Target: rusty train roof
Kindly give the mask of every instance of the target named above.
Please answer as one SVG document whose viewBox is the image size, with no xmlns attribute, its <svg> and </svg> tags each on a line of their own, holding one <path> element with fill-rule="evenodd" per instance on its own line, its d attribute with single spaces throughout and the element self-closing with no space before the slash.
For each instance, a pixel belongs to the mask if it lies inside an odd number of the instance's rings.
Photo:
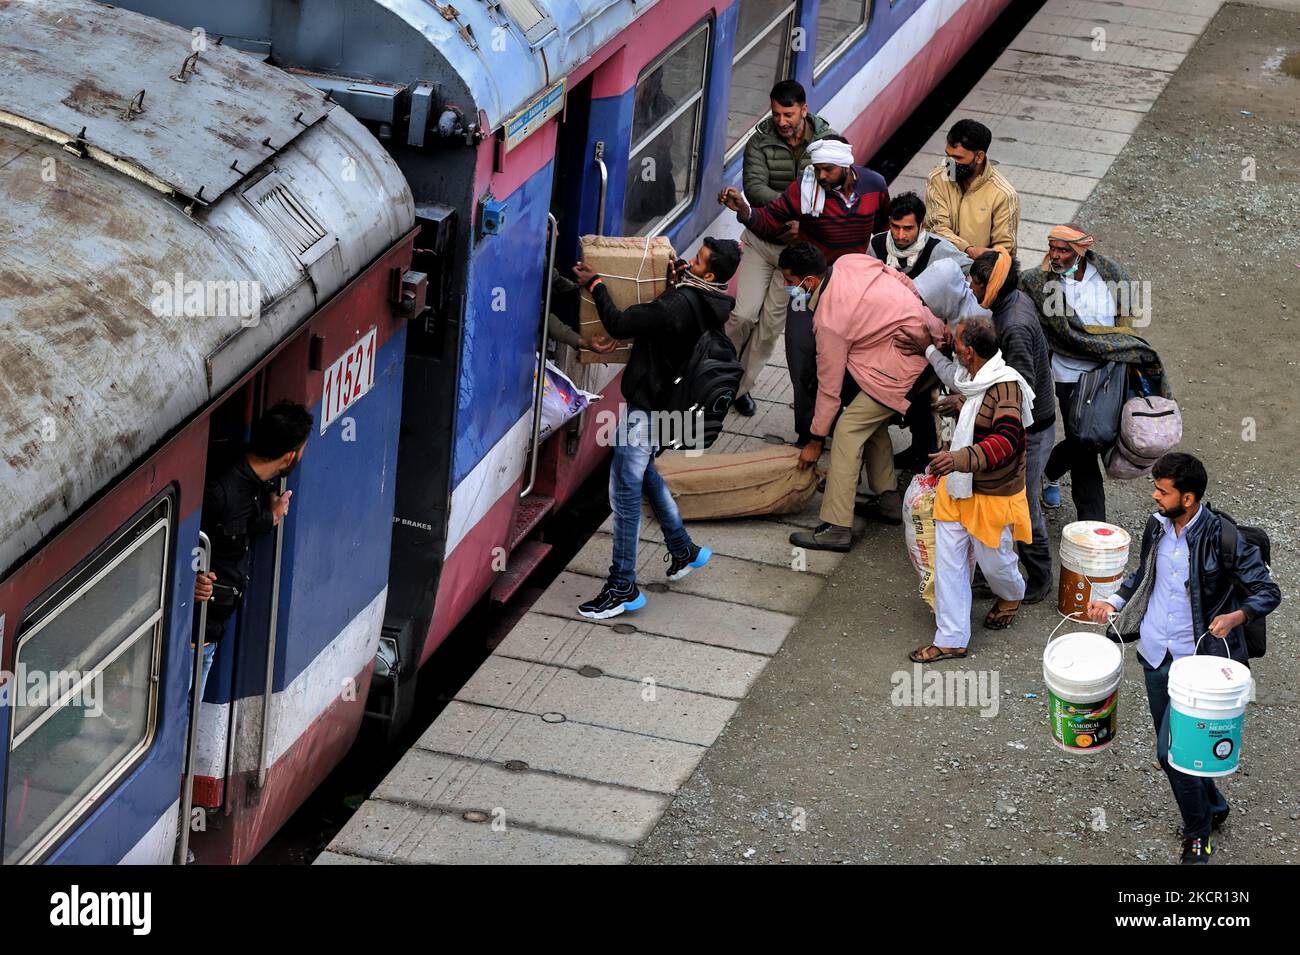
<svg viewBox="0 0 1300 955">
<path fill-rule="evenodd" d="M 0 58 L 7 64 L 6 81 L 0 88 L 0 107 L 9 122 L 73 147 L 110 157 L 183 197 L 211 203 L 258 165 L 326 115 L 328 105 L 310 87 L 286 84 L 280 71 L 239 52 L 178 30 L 160 30 L 156 22 L 110 6 L 78 0 L 16 0 L 0 7 Z"/>
<path fill-rule="evenodd" d="M 414 226 L 411 191 L 394 162 L 359 122 L 293 77 L 229 49 L 182 82 L 166 78 L 149 86 L 145 77 L 178 70 L 189 51 L 190 33 L 144 16 L 82 0 L 14 0 L 0 7 L 0 169 L 0 458 L 0 577 L 98 493 L 242 375 L 346 283 Z M 146 88 L 144 111 L 128 119 L 103 97 L 68 97 L 78 87 L 73 72 L 82 72 L 98 91 Z M 286 134 L 266 156 L 244 151 L 243 139 L 267 128 Z M 219 134 L 239 105 L 236 142 Z M 85 115 L 85 132 L 65 143 L 75 115 Z M 253 92 L 241 99 L 245 77 Z"/>
</svg>

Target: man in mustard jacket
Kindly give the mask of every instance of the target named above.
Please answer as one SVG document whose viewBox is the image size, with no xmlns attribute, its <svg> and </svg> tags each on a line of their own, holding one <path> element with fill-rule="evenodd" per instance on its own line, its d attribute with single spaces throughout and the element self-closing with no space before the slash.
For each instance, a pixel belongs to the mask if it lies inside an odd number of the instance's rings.
<svg viewBox="0 0 1300 955">
<path fill-rule="evenodd" d="M 992 139 L 991 131 L 980 122 L 962 118 L 951 128 L 947 136 L 946 161 L 931 173 L 927 182 L 925 201 L 927 210 L 926 223 L 930 233 L 948 240 L 973 260 L 996 246 L 1015 258 L 1020 211 L 1018 194 L 1011 184 L 989 161 L 987 151 Z"/>
</svg>

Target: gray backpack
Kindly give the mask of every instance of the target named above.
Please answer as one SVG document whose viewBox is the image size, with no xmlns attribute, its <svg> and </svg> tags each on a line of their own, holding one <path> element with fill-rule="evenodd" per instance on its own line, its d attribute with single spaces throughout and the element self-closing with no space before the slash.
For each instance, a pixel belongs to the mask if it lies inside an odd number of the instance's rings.
<svg viewBox="0 0 1300 955">
<path fill-rule="evenodd" d="M 1132 479 L 1148 474 L 1157 459 L 1178 445 L 1182 436 L 1182 422 L 1180 410 L 1174 400 L 1157 396 L 1132 397 L 1124 405 L 1121 413 L 1117 439 L 1105 456 L 1107 474 L 1114 479 Z"/>
</svg>

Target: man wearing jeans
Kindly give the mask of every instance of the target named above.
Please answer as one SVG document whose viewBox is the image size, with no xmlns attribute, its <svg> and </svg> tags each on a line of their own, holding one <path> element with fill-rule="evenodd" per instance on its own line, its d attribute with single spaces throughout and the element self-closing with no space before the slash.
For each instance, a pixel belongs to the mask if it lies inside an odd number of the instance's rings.
<svg viewBox="0 0 1300 955">
<path fill-rule="evenodd" d="M 1152 471 L 1157 512 L 1149 518 L 1142 539 L 1139 565 L 1109 600 L 1089 602 L 1088 615 L 1096 623 L 1105 623 L 1116 609 L 1122 611 L 1115 627 L 1122 634 L 1141 632 L 1137 652 L 1144 671 L 1151 714 L 1157 732 L 1157 759 L 1166 773 L 1183 819 L 1182 864 L 1205 864 L 1214 850 L 1212 836 L 1229 816 L 1229 806 L 1212 778 L 1183 773 L 1169 764 L 1170 715 L 1168 686 L 1170 666 L 1177 659 L 1195 654 L 1225 656 L 1248 666 L 1244 625 L 1275 610 L 1282 596 L 1256 546 L 1237 532 L 1231 572 L 1223 563 L 1225 518 L 1201 504 L 1208 480 L 1204 465 L 1192 455 L 1175 452 L 1158 459 Z"/>
<path fill-rule="evenodd" d="M 691 542 L 674 501 L 652 461 L 661 443 L 659 431 L 668 417 L 674 381 L 682 372 L 705 329 L 722 331 L 735 303 L 725 290 L 741 259 L 740 243 L 706 237 L 695 257 L 675 276 L 675 284 L 653 301 L 619 310 L 598 276 L 581 262 L 574 267 L 575 278 L 591 293 L 604 329 L 615 339 L 633 339 L 632 350 L 621 382 L 625 401 L 614 443 L 609 490 L 613 521 L 613 558 L 607 582 L 597 597 L 578 606 L 580 615 L 599 620 L 643 607 L 646 601 L 636 584 L 636 560 L 642 494 L 647 495 L 665 537 L 668 580 L 678 580 L 708 562 L 712 552 Z M 679 420 L 677 427 L 683 430 L 688 423 Z"/>
</svg>

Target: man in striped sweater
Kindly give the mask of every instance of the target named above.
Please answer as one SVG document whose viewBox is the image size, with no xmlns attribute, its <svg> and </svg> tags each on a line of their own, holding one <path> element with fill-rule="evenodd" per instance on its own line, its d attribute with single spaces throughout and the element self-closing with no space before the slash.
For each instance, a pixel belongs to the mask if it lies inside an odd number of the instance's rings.
<svg viewBox="0 0 1300 955">
<path fill-rule="evenodd" d="M 810 163 L 788 189 L 761 208 L 752 209 L 742 194 L 732 187 L 723 191 L 719 198 L 756 237 L 778 243 L 793 227 L 801 240 L 812 244 L 830 264 L 845 254 L 866 252 L 872 235 L 888 227 L 889 194 L 883 176 L 855 163 L 852 148 L 843 137 L 827 135 L 813 143 L 808 152 Z M 794 391 L 795 425 L 801 447 L 808 442 L 817 388 L 816 352 L 811 314 L 803 304 L 803 295 L 794 286 L 787 289 L 794 299 L 785 327 L 787 365 Z"/>
<path fill-rule="evenodd" d="M 842 137 L 827 135 L 809 147 L 810 166 L 784 192 L 760 208 L 752 209 L 742 194 L 734 188 L 725 189 L 719 198 L 753 234 L 770 241 L 777 241 L 795 224 L 800 240 L 812 243 L 831 264 L 843 254 L 865 252 L 873 234 L 887 229 L 889 201 L 887 183 L 881 175 L 855 163 L 851 146 Z"/>
<path fill-rule="evenodd" d="M 919 350 L 924 344 L 925 354 L 941 381 L 964 397 L 950 449 L 931 454 L 930 472 L 941 477 L 935 494 L 936 564 L 935 570 L 936 632 L 933 641 L 908 655 L 916 663 L 928 663 L 967 656 L 970 636 L 971 558 L 980 566 L 997 600 L 983 621 L 986 629 L 1003 629 L 1011 625 L 1026 589 L 1019 569 L 1015 541 L 1029 542 L 1033 537 L 1025 489 L 1026 427 L 1032 425 L 1033 389 L 1002 359 L 994 326 L 985 318 L 965 320 L 952 335 L 956 361 L 947 357 L 913 330 L 904 328 L 900 347 Z"/>
</svg>

